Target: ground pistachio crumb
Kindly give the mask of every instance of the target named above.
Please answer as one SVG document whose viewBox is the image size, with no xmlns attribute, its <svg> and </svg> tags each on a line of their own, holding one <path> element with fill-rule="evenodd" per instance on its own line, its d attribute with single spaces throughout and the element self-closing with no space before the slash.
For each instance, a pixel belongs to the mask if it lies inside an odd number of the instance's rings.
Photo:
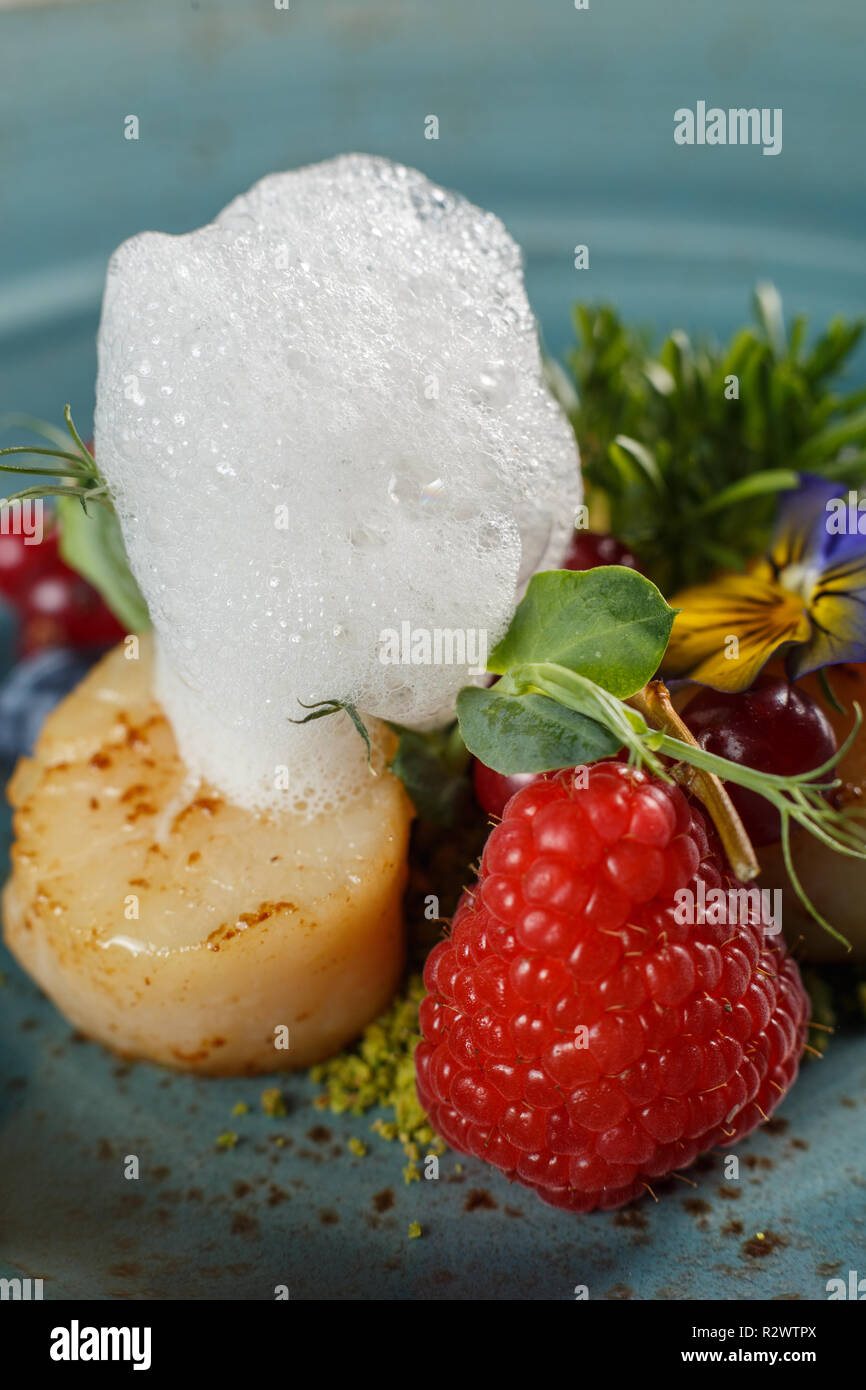
<svg viewBox="0 0 866 1390">
<path fill-rule="evenodd" d="M 218 1136 L 215 1142 L 218 1149 L 225 1150 L 234 1148 L 238 1141 L 238 1135 L 232 1131 L 226 1131 Z"/>
<path fill-rule="evenodd" d="M 355 1137 L 351 1137 L 348 1141 L 348 1148 L 355 1156 L 362 1157 L 367 1154 L 367 1147 L 361 1140 Z"/>
<path fill-rule="evenodd" d="M 408 1235 L 409 1239 L 416 1239 L 421 1237 L 422 1233 L 422 1228 L 419 1222 L 415 1221 L 409 1224 Z"/>
<path fill-rule="evenodd" d="M 422 1149 L 442 1153 L 446 1147 L 435 1135 L 418 1100 L 415 1087 L 414 1051 L 419 1040 L 418 1009 L 425 993 L 421 976 L 414 973 L 386 1011 L 366 1028 L 354 1047 L 310 1069 L 311 1080 L 325 1089 L 314 1101 L 316 1108 L 339 1114 L 361 1115 L 375 1107 L 392 1112 L 389 1118 L 377 1117 L 371 1125 L 372 1132 L 389 1141 L 399 1141 L 409 1162 L 404 1172 L 407 1183 L 420 1177 L 416 1162 Z"/>
<path fill-rule="evenodd" d="M 287 1113 L 285 1100 L 281 1091 L 278 1087 L 271 1087 L 264 1090 L 261 1095 L 261 1102 L 262 1108 L 267 1115 L 274 1117 L 284 1117 Z"/>
<path fill-rule="evenodd" d="M 240 1116 L 249 1113 L 250 1106 L 244 1102 L 237 1102 L 234 1106 L 231 1112 L 233 1116 Z"/>
</svg>

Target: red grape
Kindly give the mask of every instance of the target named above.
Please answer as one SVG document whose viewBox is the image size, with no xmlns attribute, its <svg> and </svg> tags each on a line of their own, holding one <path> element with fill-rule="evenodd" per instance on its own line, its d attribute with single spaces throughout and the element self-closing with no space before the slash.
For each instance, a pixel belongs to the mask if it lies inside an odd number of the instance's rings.
<svg viewBox="0 0 866 1390">
<path fill-rule="evenodd" d="M 21 621 L 19 649 L 23 656 L 47 646 L 67 646 L 75 648 L 111 645 L 121 640 L 125 633 L 96 590 L 81 577 L 58 560 L 56 564 L 38 575 L 26 592 L 15 594 Z"/>
<path fill-rule="evenodd" d="M 523 773 L 507 775 L 496 772 L 475 758 L 473 766 L 473 777 L 476 799 L 484 811 L 490 816 L 501 817 L 504 807 L 513 795 L 523 787 L 537 780 L 545 774 L 537 773 Z"/>
<path fill-rule="evenodd" d="M 790 775 L 807 772 L 823 764 L 837 750 L 836 738 L 826 714 L 809 695 L 780 676 L 760 675 L 749 690 L 741 693 L 726 693 L 703 687 L 682 712 L 683 719 L 703 749 L 737 763 L 775 774 Z M 755 847 L 776 842 L 781 836 L 779 813 L 758 793 L 728 783 L 729 794 Z"/>
<path fill-rule="evenodd" d="M 0 595 L 16 604 L 28 586 L 38 577 L 58 564 L 58 539 L 56 531 L 44 536 L 40 543 L 26 543 L 26 538 L 21 534 L 0 534 Z"/>
<path fill-rule="evenodd" d="M 583 571 L 606 565 L 619 565 L 637 570 L 641 568 L 636 556 L 620 542 L 610 535 L 584 530 L 575 530 L 561 568 L 577 571 Z"/>
</svg>

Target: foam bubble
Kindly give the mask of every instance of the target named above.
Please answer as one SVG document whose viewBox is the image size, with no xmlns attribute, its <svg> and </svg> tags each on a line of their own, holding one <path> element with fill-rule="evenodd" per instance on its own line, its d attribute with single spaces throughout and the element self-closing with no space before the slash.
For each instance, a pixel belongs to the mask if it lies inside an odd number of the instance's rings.
<svg viewBox="0 0 866 1390">
<path fill-rule="evenodd" d="M 411 664 L 384 662 L 383 633 L 406 630 L 501 637 L 523 585 L 535 570 L 559 563 L 581 494 L 577 453 L 571 428 L 544 383 L 536 329 L 523 286 L 519 250 L 498 219 L 407 168 L 367 156 L 347 156 L 265 179 L 228 206 L 212 224 L 183 237 L 144 233 L 123 244 L 111 262 L 101 321 L 95 438 L 98 461 L 113 491 L 133 570 L 149 605 L 158 641 L 158 689 L 187 762 L 241 804 L 316 811 L 357 793 L 366 774 L 363 746 L 345 716 L 296 727 L 300 700 L 347 699 L 368 716 L 423 727 L 448 719 L 472 661 Z M 275 788 L 276 768 L 290 767 L 290 791 Z"/>
</svg>

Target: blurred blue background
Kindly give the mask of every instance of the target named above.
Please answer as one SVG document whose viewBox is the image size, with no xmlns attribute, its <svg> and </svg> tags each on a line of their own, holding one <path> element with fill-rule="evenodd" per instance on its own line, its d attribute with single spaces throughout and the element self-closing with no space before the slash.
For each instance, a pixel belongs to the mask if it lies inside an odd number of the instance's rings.
<svg viewBox="0 0 866 1390">
<path fill-rule="evenodd" d="M 86 435 L 92 421 L 96 330 L 107 257 L 121 240 L 145 228 L 178 233 L 199 226 L 262 175 L 352 150 L 388 154 L 499 213 L 526 251 L 528 288 L 549 349 L 559 356 L 570 343 L 572 302 L 610 300 L 628 317 L 657 327 L 726 335 L 748 316 L 752 285 L 768 277 L 818 328 L 833 314 L 860 315 L 866 308 L 863 154 L 864 0 L 595 0 L 582 12 L 569 0 L 297 0 L 282 11 L 270 0 L 128 0 L 5 7 L 0 0 L 0 414 L 13 410 L 60 421 L 66 400 Z M 575 1281 L 590 1280 L 593 1298 L 825 1298 L 827 1270 L 864 1268 L 863 1151 L 866 1077 L 859 1043 L 834 1040 L 834 1060 L 808 1069 L 777 1126 L 752 1140 L 739 1202 L 717 1201 L 720 1166 L 695 1174 L 700 1187 L 634 1214 L 575 1224 L 498 1186 L 496 1199 L 519 1205 L 470 1217 L 456 1173 L 430 1210 L 428 1239 L 409 1243 L 404 1232 L 422 1209 L 399 1175 L 402 1158 L 381 1146 L 348 1169 L 302 1147 L 282 1156 L 276 1177 L 306 1191 L 275 1219 L 260 1192 L 261 1243 L 251 1246 L 237 1215 L 237 1181 L 275 1177 L 259 1102 L 260 1081 L 212 1083 L 119 1066 L 101 1049 L 81 1046 L 23 973 L 12 968 L 2 1002 L 6 1121 L 0 1124 L 1 1275 L 45 1275 L 47 1297 L 271 1297 L 274 1270 L 313 1297 L 571 1297 Z M 673 112 L 702 100 L 713 106 L 783 108 L 783 152 L 772 159 L 755 147 L 676 147 Z M 133 1150 L 149 1165 L 143 1211 L 126 1198 L 114 1157 Z M 250 1102 L 250 1124 L 237 1153 L 214 1158 L 214 1142 L 239 1098 Z M 297 1134 L 311 1123 L 311 1086 L 299 1077 L 291 1090 Z M 747 1238 L 757 1230 L 784 1233 L 771 1260 L 749 1258 Z M 395 1212 L 370 1219 L 377 1192 L 394 1183 Z M 341 1148 L 365 1123 L 327 1118 Z M 574 270 L 574 245 L 589 245 L 590 269 Z M 439 118 L 439 141 L 424 139 L 427 116 Z M 139 140 L 124 139 L 126 117 L 139 118 Z M 0 809 L 0 869 L 9 819 Z M 470 1183 L 493 1181 L 469 1164 Z M 326 1201 L 343 1223 L 323 1222 Z"/>
<path fill-rule="evenodd" d="M 860 314 L 866 302 L 866 247 L 862 150 L 864 11 L 862 0 L 725 0 L 590 0 L 589 11 L 576 11 L 572 0 L 291 0 L 287 11 L 266 0 L 105 0 L 101 3 L 29 6 L 0 11 L 4 80 L 0 87 L 0 412 L 15 408 L 57 420 L 67 399 L 82 427 L 89 430 L 95 370 L 94 338 L 106 260 L 119 241 L 145 227 L 178 233 L 202 224 L 261 175 L 353 149 L 385 154 L 417 167 L 500 214 L 526 251 L 529 290 L 549 348 L 559 355 L 571 340 L 570 307 L 575 298 L 613 300 L 627 315 L 654 325 L 726 334 L 747 316 L 750 288 L 762 276 L 777 282 L 789 310 L 806 311 L 816 327 L 833 313 Z M 766 158 L 758 147 L 677 147 L 673 140 L 673 112 L 703 99 L 710 105 L 783 108 L 783 150 Z M 572 248 L 580 242 L 590 247 L 590 270 L 575 271 Z M 439 118 L 439 141 L 425 140 L 425 116 Z M 139 117 L 140 139 L 124 139 L 126 116 Z"/>
</svg>

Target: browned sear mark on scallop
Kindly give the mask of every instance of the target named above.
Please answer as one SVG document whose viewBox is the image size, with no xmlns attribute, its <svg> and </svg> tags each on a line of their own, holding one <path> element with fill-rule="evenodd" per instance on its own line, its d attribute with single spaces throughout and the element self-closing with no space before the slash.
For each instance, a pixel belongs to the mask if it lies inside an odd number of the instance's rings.
<svg viewBox="0 0 866 1390">
<path fill-rule="evenodd" d="M 149 789 L 144 783 L 137 783 L 128 787 L 123 793 L 120 798 L 120 802 L 124 804 L 134 800 L 139 799 L 149 793 Z"/>
<path fill-rule="evenodd" d="M 202 795 L 195 798 L 177 814 L 172 823 L 171 834 L 176 833 L 187 817 L 199 811 L 208 816 L 212 817 L 220 810 L 224 803 L 221 797 Z"/>
<path fill-rule="evenodd" d="M 294 903 L 287 901 L 263 902 L 255 912 L 240 914 L 234 924 L 223 923 L 207 936 L 206 945 L 208 949 L 218 951 L 221 946 L 251 927 L 257 926 L 282 911 L 296 912 L 297 908 Z"/>
<path fill-rule="evenodd" d="M 171 1048 L 171 1054 L 176 1060 L 186 1063 L 200 1062 L 206 1060 L 210 1055 L 212 1051 L 226 1045 L 226 1039 L 219 1037 L 209 1039 L 203 1039 L 198 1050 L 192 1053 L 187 1053 L 177 1048 Z"/>
</svg>

